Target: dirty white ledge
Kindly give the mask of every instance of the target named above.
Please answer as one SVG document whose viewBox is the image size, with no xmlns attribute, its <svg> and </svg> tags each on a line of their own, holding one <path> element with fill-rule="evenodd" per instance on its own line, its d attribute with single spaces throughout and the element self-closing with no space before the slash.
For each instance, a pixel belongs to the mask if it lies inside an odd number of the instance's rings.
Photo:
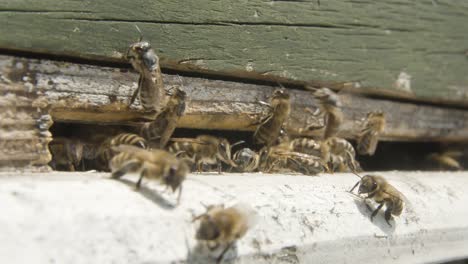
<svg viewBox="0 0 468 264">
<path fill-rule="evenodd" d="M 251 204 L 259 214 L 258 224 L 237 244 L 237 250 L 226 254 L 227 259 L 237 255 L 235 263 L 356 263 L 377 261 L 381 263 L 419 263 L 443 261 L 468 257 L 468 173 L 387 172 L 382 174 L 405 195 L 410 202 L 400 218 L 396 218 L 391 229 L 383 219 L 383 214 L 379 213 L 372 224 L 366 207 L 346 192 L 359 179 L 351 174 L 322 175 L 317 177 L 268 175 L 257 174 L 191 175 L 185 183 L 180 206 L 172 207 L 176 197 L 170 193 L 160 193 L 163 188 L 152 182 L 145 181 L 142 191 L 136 193 L 130 183 L 135 177 L 129 177 L 122 181 L 108 180 L 106 174 L 90 173 L 0 174 L 0 263 L 202 263 L 206 262 L 202 252 L 197 251 L 191 217 L 204 211 L 202 204 L 233 204 L 240 201 Z"/>
</svg>

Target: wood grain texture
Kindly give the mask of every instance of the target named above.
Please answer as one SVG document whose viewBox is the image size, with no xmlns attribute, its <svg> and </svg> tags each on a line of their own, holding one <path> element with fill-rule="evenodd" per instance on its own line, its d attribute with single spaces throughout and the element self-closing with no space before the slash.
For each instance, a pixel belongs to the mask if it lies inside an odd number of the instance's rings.
<svg viewBox="0 0 468 264">
<path fill-rule="evenodd" d="M 138 74 L 126 69 L 105 67 L 46 60 L 42 60 L 5 56 L 0 56 L 0 77 L 41 92 L 47 97 L 51 106 L 51 114 L 55 121 L 90 123 L 138 125 L 143 118 L 143 111 L 138 104 L 128 106 L 129 99 L 137 86 Z M 265 101 L 277 87 L 264 85 L 164 74 L 164 81 L 167 88 L 177 84 L 187 93 L 188 99 L 186 113 L 181 119 L 179 127 L 189 128 L 252 131 L 256 128 L 251 124 L 258 120 L 267 109 L 257 103 L 257 99 Z M 468 140 L 468 111 L 464 110 L 370 98 L 344 92 L 339 94 L 343 104 L 343 109 L 346 120 L 342 127 L 341 135 L 350 138 L 355 137 L 361 127 L 361 122 L 368 111 L 381 110 L 385 112 L 387 117 L 387 128 L 383 135 L 384 140 L 411 140 L 415 141 L 434 140 L 450 140 L 455 141 Z M 292 113 L 287 125 L 289 132 L 296 135 L 307 126 L 319 126 L 323 124 L 323 120 L 306 112 L 305 107 L 315 111 L 317 106 L 311 92 L 295 89 L 290 89 L 292 97 Z M 312 135 L 319 135 L 321 131 L 315 131 Z"/>
<path fill-rule="evenodd" d="M 38 95 L 34 89 L 28 89 L 28 86 L 14 84 L 6 82 L 2 79 L 0 83 L 0 171 L 46 171 L 50 169 L 47 165 L 51 158 L 51 155 L 48 148 L 48 144 L 52 139 L 52 135 L 49 131 L 49 128 L 52 124 L 52 118 L 48 113 L 49 107 L 46 99 L 42 96 Z"/>
<path fill-rule="evenodd" d="M 443 0 L 411 1 L 390 0 L 384 1 L 327 0 L 318 5 L 318 1 L 272 1 L 268 0 L 234 1 L 225 0 L 215 1 L 152 1 L 146 0 L 130 1 L 118 0 L 111 2 L 100 0 L 96 1 L 2 0 L 0 4 L 0 48 L 16 50 L 30 51 L 112 61 L 122 61 L 122 56 L 129 44 L 139 37 L 134 25 L 138 25 L 161 57 L 163 68 L 221 72 L 225 74 L 261 78 L 283 78 L 305 82 L 351 82 L 354 88 L 368 90 L 387 95 L 402 94 L 407 97 L 448 102 L 468 103 L 468 61 L 467 57 L 468 39 L 465 26 L 468 22 L 468 2 Z"/>
</svg>

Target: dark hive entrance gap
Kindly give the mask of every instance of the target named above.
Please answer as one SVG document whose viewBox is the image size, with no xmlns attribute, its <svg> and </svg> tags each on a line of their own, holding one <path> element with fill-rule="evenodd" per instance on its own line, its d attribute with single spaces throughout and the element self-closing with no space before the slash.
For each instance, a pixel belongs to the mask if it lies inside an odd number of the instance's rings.
<svg viewBox="0 0 468 264">
<path fill-rule="evenodd" d="M 358 155 L 357 159 L 365 171 L 414 170 L 448 170 L 435 162 L 427 158 L 430 153 L 442 152 L 451 149 L 436 142 L 380 142 L 376 152 L 373 156 L 362 156 Z M 71 123 L 56 122 L 50 129 L 55 140 L 50 143 L 50 147 L 64 140 L 69 140 L 75 142 L 81 142 L 84 146 L 82 159 L 75 170 L 80 171 L 92 170 L 96 169 L 94 163 L 95 155 L 100 143 L 106 139 L 121 133 L 138 133 L 138 127 L 118 125 L 103 125 Z M 233 153 L 242 148 L 247 147 L 258 150 L 258 146 L 253 146 L 252 132 L 209 130 L 183 129 L 176 129 L 173 136 L 178 138 L 195 137 L 202 134 L 207 134 L 227 138 L 232 144 L 241 140 L 246 142 L 233 148 Z M 467 161 L 468 153 L 463 153 L 458 159 L 463 167 L 468 166 Z M 66 166 L 55 166 L 57 170 L 71 170 Z M 59 153 L 62 158 L 66 158 L 66 153 Z"/>
</svg>

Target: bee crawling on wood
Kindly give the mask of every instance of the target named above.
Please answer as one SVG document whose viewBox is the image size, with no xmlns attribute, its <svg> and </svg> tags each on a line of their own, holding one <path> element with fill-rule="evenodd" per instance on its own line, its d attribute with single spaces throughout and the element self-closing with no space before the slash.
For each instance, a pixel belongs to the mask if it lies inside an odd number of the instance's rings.
<svg viewBox="0 0 468 264">
<path fill-rule="evenodd" d="M 104 141 L 99 147 L 97 151 L 96 162 L 98 169 L 105 171 L 109 171 L 109 162 L 117 153 L 111 148 L 121 145 L 132 145 L 143 149 L 147 149 L 147 143 L 145 139 L 135 134 L 129 133 L 122 133 L 115 136 Z"/>
<path fill-rule="evenodd" d="M 368 194 L 363 200 L 371 199 L 380 205 L 371 213 L 371 222 L 378 212 L 384 205 L 386 206 L 385 213 L 385 219 L 388 225 L 392 226 L 389 222 L 392 216 L 392 215 L 397 216 L 401 215 L 404 207 L 404 196 L 394 187 L 387 182 L 382 176 L 376 175 L 366 175 L 362 177 L 357 174 L 354 174 L 360 178 L 360 179 L 349 192 L 352 193 L 355 188 L 359 185 L 358 194 Z M 370 209 L 370 208 L 366 202 L 366 206 Z"/>
<path fill-rule="evenodd" d="M 322 88 L 316 90 L 313 95 L 317 99 L 321 112 L 324 116 L 325 122 L 325 127 L 324 138 L 326 139 L 337 134 L 343 121 L 343 114 L 341 109 L 342 105 L 340 100 L 337 94 L 331 90 L 327 88 Z"/>
<path fill-rule="evenodd" d="M 262 144 L 268 146 L 274 145 L 277 141 L 281 133 L 284 124 L 287 120 L 289 116 L 291 107 L 290 96 L 288 92 L 284 89 L 276 89 L 273 94 L 271 100 L 269 104 L 262 102 L 263 104 L 268 106 L 270 110 L 268 114 L 263 118 L 261 120 L 254 134 L 254 142 L 257 144 Z"/>
<path fill-rule="evenodd" d="M 180 153 L 180 156 L 190 158 L 197 166 L 197 171 L 201 173 L 203 164 L 218 164 L 218 172 L 221 173 L 221 161 L 233 167 L 238 167 L 231 159 L 231 147 L 238 144 L 242 143 L 243 141 L 231 145 L 226 139 L 207 135 L 200 135 L 195 138 L 172 138 L 173 144 L 169 146 L 169 151 L 173 153 Z"/>
<path fill-rule="evenodd" d="M 257 169 L 259 165 L 260 159 L 260 155 L 258 154 L 254 151 L 249 148 L 243 148 L 234 153 L 233 157 L 233 161 L 237 164 L 237 170 L 241 172 L 251 172 Z"/>
<path fill-rule="evenodd" d="M 385 130 L 386 123 L 385 114 L 379 110 L 374 112 L 369 112 L 366 118 L 362 129 L 358 137 L 357 142 L 357 150 L 359 154 L 364 155 L 373 155 L 377 147 L 380 134 Z"/>
<path fill-rule="evenodd" d="M 239 203 L 231 207 L 225 208 L 224 205 L 216 205 L 208 206 L 205 213 L 194 218 L 193 222 L 198 221 L 199 225 L 196 232 L 195 238 L 199 241 L 205 243 L 209 249 L 213 250 L 224 247 L 221 254 L 217 258 L 217 263 L 221 262 L 226 252 L 235 244 L 237 240 L 241 238 L 256 224 L 257 216 L 253 208 L 247 204 Z"/>
<path fill-rule="evenodd" d="M 157 115 L 154 121 L 144 123 L 141 128 L 140 135 L 147 139 L 150 143 L 150 147 L 156 147 L 162 149 L 166 146 L 176 127 L 179 119 L 184 113 L 186 104 L 185 106 L 186 93 L 177 86 L 174 86 L 172 90 L 168 92 L 170 97 L 167 103 L 161 111 Z"/>
<path fill-rule="evenodd" d="M 133 104 L 137 96 L 139 95 L 140 103 L 146 111 L 154 112 L 158 112 L 164 103 L 165 99 L 165 94 L 163 81 L 158 57 L 152 48 L 149 42 L 141 40 L 143 39 L 141 34 L 139 41 L 130 45 L 126 55 L 127 60 L 129 60 L 133 67 L 139 74 L 138 86 L 131 98 L 130 105 Z M 137 26 L 137 30 L 141 33 L 141 32 Z"/>
<path fill-rule="evenodd" d="M 116 147 L 112 147 L 112 151 L 120 152 L 113 157 L 109 164 L 112 174 L 112 178 L 117 179 L 128 173 L 136 173 L 140 175 L 135 187 L 139 190 L 143 177 L 158 180 L 164 185 L 171 188 L 174 193 L 177 189 L 179 191 L 177 200 L 180 201 L 180 198 L 182 190 L 182 182 L 184 181 L 189 170 L 188 166 L 184 160 L 179 160 L 173 154 L 163 150 L 147 150 L 129 145 L 120 145 Z"/>
<path fill-rule="evenodd" d="M 426 158 L 431 161 L 436 162 L 439 167 L 439 168 L 443 168 L 453 170 L 462 170 L 463 168 L 457 159 L 458 158 L 464 154 L 460 151 L 444 151 L 446 152 L 438 153 L 433 153 L 429 154 Z"/>
</svg>

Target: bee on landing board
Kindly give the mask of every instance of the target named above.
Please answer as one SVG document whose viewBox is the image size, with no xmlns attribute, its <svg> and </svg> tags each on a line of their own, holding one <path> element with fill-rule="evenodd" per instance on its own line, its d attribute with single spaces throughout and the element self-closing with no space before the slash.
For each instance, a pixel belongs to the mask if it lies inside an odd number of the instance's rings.
<svg viewBox="0 0 468 264">
<path fill-rule="evenodd" d="M 363 200 L 371 199 L 380 205 L 372 212 L 371 217 L 371 222 L 377 214 L 380 209 L 385 205 L 386 208 L 384 213 L 386 222 L 389 226 L 393 226 L 389 222 L 392 216 L 398 216 L 402 213 L 404 206 L 404 196 L 394 187 L 387 182 L 382 176 L 376 175 L 366 175 L 362 177 L 356 174 L 361 180 L 357 182 L 349 192 L 353 193 L 352 192 L 359 184 L 358 194 L 368 194 Z M 366 205 L 370 208 L 367 204 Z"/>
<path fill-rule="evenodd" d="M 231 147 L 242 142 L 239 142 L 232 145 L 225 139 L 207 135 L 200 135 L 195 138 L 173 138 L 170 140 L 174 143 L 169 146 L 169 151 L 173 153 L 180 153 L 180 157 L 185 157 L 191 159 L 197 166 L 197 171 L 201 173 L 203 164 L 218 164 L 218 172 L 221 173 L 221 162 L 234 167 L 238 166 L 231 160 Z"/>
<path fill-rule="evenodd" d="M 373 155 L 377 147 L 378 142 L 380 134 L 385 130 L 386 123 L 385 114 L 379 110 L 374 112 L 369 112 L 364 122 L 363 127 L 358 137 L 357 142 L 357 150 L 359 154 L 364 155 Z"/>
<path fill-rule="evenodd" d="M 282 131 L 283 125 L 287 120 L 289 116 L 291 108 L 290 97 L 289 93 L 284 89 L 276 89 L 273 94 L 271 100 L 269 104 L 262 102 L 263 104 L 268 106 L 270 110 L 266 116 L 262 118 L 254 134 L 254 143 L 264 145 L 268 147 L 274 145 L 277 141 Z"/>
<path fill-rule="evenodd" d="M 164 185 L 171 188 L 174 193 L 177 189 L 179 191 L 177 200 L 180 201 L 180 198 L 182 190 L 182 183 L 185 179 L 188 172 L 189 172 L 189 168 L 185 161 L 177 159 L 173 154 L 163 150 L 147 150 L 129 145 L 120 145 L 116 147 L 112 147 L 112 150 L 119 153 L 113 157 L 109 164 L 112 174 L 112 178 L 117 179 L 128 173 L 135 173 L 139 174 L 139 178 L 136 184 L 136 188 L 139 189 L 143 178 L 158 180 Z"/>
<path fill-rule="evenodd" d="M 96 160 L 97 169 L 105 171 L 109 171 L 109 161 L 117 154 L 111 148 L 121 145 L 132 145 L 143 149 L 147 149 L 147 143 L 145 139 L 135 134 L 129 133 L 122 133 L 115 136 L 104 141 L 99 147 L 97 151 Z"/>
<path fill-rule="evenodd" d="M 140 135 L 147 139 L 151 148 L 152 147 L 163 149 L 166 146 L 176 127 L 179 119 L 184 113 L 186 104 L 185 106 L 186 93 L 177 86 L 170 91 L 170 97 L 167 103 L 161 111 L 157 115 L 154 121 L 144 123 L 140 130 Z"/>
<path fill-rule="evenodd" d="M 152 48 L 149 42 L 143 41 L 141 35 L 139 41 L 130 45 L 129 49 L 127 50 L 126 59 L 129 60 L 133 67 L 139 74 L 138 86 L 131 98 L 130 105 L 133 104 L 137 96 L 140 98 L 140 103 L 145 110 L 149 112 L 158 112 L 165 103 L 165 94 L 163 80 L 158 57 Z M 137 26 L 138 31 L 140 31 Z"/>
<path fill-rule="evenodd" d="M 315 91 L 313 95 L 318 102 L 321 113 L 324 115 L 325 123 L 324 139 L 326 139 L 337 134 L 343 121 L 343 114 L 341 109 L 342 105 L 340 100 L 337 94 L 331 90 L 327 88 L 322 88 Z"/>
<path fill-rule="evenodd" d="M 360 171 L 361 169 L 360 164 L 355 160 L 356 154 L 354 148 L 350 142 L 343 138 L 335 137 L 330 137 L 322 143 L 322 154 L 325 160 L 327 160 L 331 171 L 338 171 L 342 172 L 347 171 Z"/>
<path fill-rule="evenodd" d="M 224 205 L 216 205 L 208 206 L 205 213 L 194 218 L 192 222 L 199 222 L 195 237 L 199 241 L 205 243 L 212 251 L 220 247 L 224 247 L 221 254 L 217 258 L 217 263 L 221 262 L 226 252 L 234 245 L 236 241 L 244 236 L 256 223 L 256 218 L 257 216 L 253 208 L 246 204 L 239 203 L 231 207 L 225 208 Z"/>
</svg>

